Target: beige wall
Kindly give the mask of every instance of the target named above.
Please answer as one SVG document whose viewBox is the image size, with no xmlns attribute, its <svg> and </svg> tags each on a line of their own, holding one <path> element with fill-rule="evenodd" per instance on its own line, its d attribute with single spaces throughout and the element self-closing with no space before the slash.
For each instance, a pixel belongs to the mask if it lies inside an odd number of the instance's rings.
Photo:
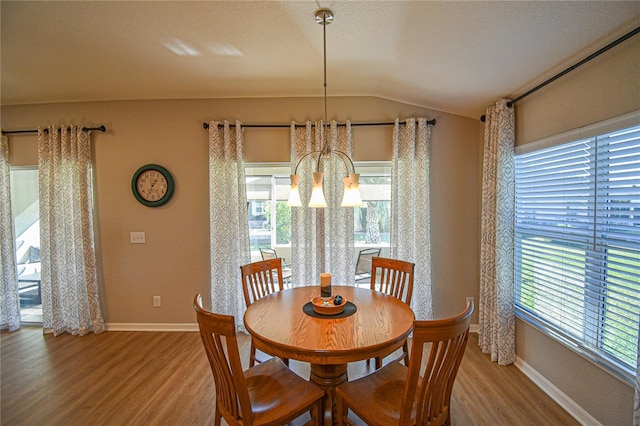
<svg viewBox="0 0 640 426">
<path fill-rule="evenodd" d="M 239 119 L 246 123 L 286 123 L 320 118 L 323 113 L 322 98 L 274 98 L 267 99 L 179 100 L 72 103 L 2 107 L 2 128 L 6 130 L 29 129 L 42 125 L 71 123 L 92 126 L 103 124 L 109 129 L 105 133 L 95 132 L 92 137 L 95 166 L 96 220 L 99 254 L 101 292 L 106 319 L 108 323 L 195 323 L 195 317 L 191 305 L 195 293 L 209 294 L 208 137 L 201 123 L 214 119 Z M 467 296 L 478 297 L 480 160 L 483 132 L 480 121 L 375 98 L 329 98 L 329 119 L 350 119 L 354 122 L 392 121 L 396 118 L 423 116 L 438 119 L 432 130 L 432 242 L 434 315 L 450 316 L 463 308 Z M 131 192 L 131 178 L 136 169 L 145 163 L 157 163 L 169 169 L 175 179 L 176 191 L 170 202 L 159 208 L 148 208 L 137 202 Z M 264 162 L 289 161 L 289 129 L 250 129 L 245 130 L 246 160 Z M 354 128 L 354 160 L 388 160 L 391 156 L 391 127 Z M 11 165 L 36 164 L 36 137 L 32 135 L 12 135 L 10 139 Z M 129 244 L 129 234 L 133 231 L 146 231 L 146 244 Z M 153 295 L 161 295 L 163 307 L 153 308 Z M 216 285 L 240 285 L 220 282 Z"/>
<path fill-rule="evenodd" d="M 640 37 L 636 36 L 526 98 L 516 104 L 517 144 L 522 144 L 618 116 L 640 109 Z M 632 423 L 633 396 L 632 387 L 615 378 L 539 332 L 518 319 L 517 324 L 517 355 L 604 425 L 628 425 Z"/>
</svg>

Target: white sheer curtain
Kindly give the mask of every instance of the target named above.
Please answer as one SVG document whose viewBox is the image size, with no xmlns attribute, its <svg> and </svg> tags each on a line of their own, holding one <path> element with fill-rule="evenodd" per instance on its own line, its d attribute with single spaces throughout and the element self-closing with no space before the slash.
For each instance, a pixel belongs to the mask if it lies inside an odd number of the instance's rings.
<svg viewBox="0 0 640 426">
<path fill-rule="evenodd" d="M 14 237 L 11 204 L 9 158 L 9 147 L 7 135 L 2 135 L 0 141 L 0 329 L 17 330 L 20 325 L 20 317 L 19 298 L 14 245 Z"/>
<path fill-rule="evenodd" d="M 232 128 L 227 120 L 223 124 L 212 120 L 209 124 L 209 177 L 210 211 L 210 246 L 212 310 L 217 313 L 235 316 L 238 331 L 245 331 L 243 320 L 245 306 L 241 284 L 240 266 L 251 261 L 246 192 L 246 183 L 243 156 L 243 130 L 238 120 Z"/>
<path fill-rule="evenodd" d="M 515 362 L 514 269 L 513 259 L 514 251 L 514 227 L 515 173 L 514 169 L 515 115 L 514 108 L 507 106 L 508 99 L 502 99 L 486 110 L 482 192 L 480 282 L 479 307 L 479 344 L 484 354 L 491 354 L 491 359 L 501 365 L 507 365 Z"/>
<path fill-rule="evenodd" d="M 55 335 L 66 333 L 81 335 L 104 332 L 104 322 L 99 299 L 94 238 L 91 153 L 90 142 L 90 133 L 77 126 L 58 128 L 50 126 L 47 131 L 40 126 L 38 130 L 38 147 L 41 262 L 43 325 L 45 332 L 51 332 Z"/>
<path fill-rule="evenodd" d="M 332 283 L 336 285 L 352 285 L 354 281 L 354 208 L 341 207 L 343 192 L 343 178 L 348 173 L 342 160 L 336 155 L 332 155 L 321 163 L 324 174 L 324 194 L 328 208 L 311 208 L 307 206 L 311 191 L 311 174 L 315 171 L 317 164 L 317 155 L 307 157 L 299 166 L 297 173 L 301 178 L 299 189 L 303 207 L 292 207 L 292 282 L 294 286 L 314 285 L 319 284 L 319 273 L 328 272 L 332 273 Z M 350 121 L 341 127 L 333 120 L 327 130 L 323 128 L 322 122 L 306 122 L 304 127 L 291 124 L 291 151 L 292 173 L 299 160 L 303 155 L 312 151 L 321 150 L 323 146 L 323 134 L 326 130 L 331 150 L 339 150 L 352 157 L 353 143 Z"/>
<path fill-rule="evenodd" d="M 425 118 L 409 118 L 403 125 L 396 119 L 393 133 L 392 150 L 391 228 L 391 238 L 390 257 L 415 263 L 414 280 L 414 288 L 411 306 L 418 320 L 431 319 L 433 315 L 432 306 L 431 258 L 430 225 L 430 128 Z"/>
</svg>

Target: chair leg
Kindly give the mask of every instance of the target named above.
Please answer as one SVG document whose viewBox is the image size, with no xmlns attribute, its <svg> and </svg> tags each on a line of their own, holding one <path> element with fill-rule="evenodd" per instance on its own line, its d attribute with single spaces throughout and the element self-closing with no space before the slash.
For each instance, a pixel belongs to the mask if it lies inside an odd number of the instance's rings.
<svg viewBox="0 0 640 426">
<path fill-rule="evenodd" d="M 250 356 L 249 367 L 253 367 L 255 365 L 256 359 L 256 349 L 252 340 L 250 348 Z"/>
<path fill-rule="evenodd" d="M 344 403 L 342 398 L 336 395 L 335 397 L 336 399 L 336 407 L 337 425 L 339 426 L 343 426 L 344 424 L 345 417 L 347 413 L 345 409 Z"/>
<path fill-rule="evenodd" d="M 380 369 L 382 366 L 382 357 L 376 357 L 375 360 L 376 370 Z"/>
<path fill-rule="evenodd" d="M 304 425 L 307 426 L 321 426 L 322 424 L 321 409 L 322 405 L 321 404 L 321 400 L 317 401 L 310 410 L 311 420 L 305 423 Z"/>
<path fill-rule="evenodd" d="M 315 425 L 317 426 L 321 426 L 323 423 L 322 403 L 322 399 L 320 399 L 314 406 L 313 410 L 312 411 L 312 421 L 313 419 Z"/>
<path fill-rule="evenodd" d="M 405 339 L 404 345 L 403 343 L 404 358 L 404 362 L 405 366 L 409 367 L 409 354 L 408 343 Z"/>
</svg>

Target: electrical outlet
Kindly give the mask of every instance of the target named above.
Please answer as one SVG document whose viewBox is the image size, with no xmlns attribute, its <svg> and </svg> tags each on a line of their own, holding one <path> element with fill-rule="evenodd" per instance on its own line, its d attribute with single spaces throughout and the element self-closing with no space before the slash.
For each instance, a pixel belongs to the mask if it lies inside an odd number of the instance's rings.
<svg viewBox="0 0 640 426">
<path fill-rule="evenodd" d="M 135 244 L 144 244 L 146 241 L 146 237 L 145 232 L 130 232 L 130 243 Z"/>
<path fill-rule="evenodd" d="M 153 296 L 153 306 L 156 307 L 161 307 L 161 297 L 159 296 Z"/>
<path fill-rule="evenodd" d="M 474 299 L 474 297 L 467 297 L 466 300 L 467 303 L 472 302 L 475 304 Z"/>
</svg>

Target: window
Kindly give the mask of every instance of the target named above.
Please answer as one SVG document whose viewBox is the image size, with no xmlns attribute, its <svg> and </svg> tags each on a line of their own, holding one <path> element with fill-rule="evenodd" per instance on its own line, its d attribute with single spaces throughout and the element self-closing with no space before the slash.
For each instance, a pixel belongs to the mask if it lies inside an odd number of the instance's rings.
<svg viewBox="0 0 640 426">
<path fill-rule="evenodd" d="M 249 223 L 252 250 L 280 245 L 290 244 L 291 238 L 290 232 L 291 210 L 287 203 L 289 187 L 288 177 L 286 178 L 273 175 L 247 175 L 246 181 Z"/>
<path fill-rule="evenodd" d="M 40 274 L 41 270 L 40 251 L 39 203 L 38 174 L 37 168 L 24 167 L 20 168 L 11 168 L 10 173 L 12 204 L 15 235 L 16 239 L 15 244 L 17 271 L 22 322 L 41 322 L 41 283 Z"/>
<path fill-rule="evenodd" d="M 531 152 L 516 155 L 515 281 L 517 314 L 525 320 L 536 324 L 589 358 L 628 379 L 635 376 L 640 298 L 640 126 L 635 126 Z"/>
<path fill-rule="evenodd" d="M 354 208 L 354 242 L 356 246 L 370 246 L 377 247 L 390 245 L 391 182 L 390 165 L 365 165 L 357 166 L 357 170 L 360 175 L 360 190 L 364 206 Z"/>
<path fill-rule="evenodd" d="M 251 164 L 246 167 L 246 184 L 252 257 L 257 260 L 260 256 L 258 249 L 272 247 L 291 247 L 291 208 L 287 204 L 290 187 L 290 165 L 269 165 Z M 360 176 L 360 190 L 365 206 L 354 208 L 354 229 L 355 245 L 380 247 L 389 245 L 390 233 L 390 200 L 391 186 L 390 165 L 386 163 L 369 163 L 365 164 L 356 164 L 356 169 Z"/>
</svg>

